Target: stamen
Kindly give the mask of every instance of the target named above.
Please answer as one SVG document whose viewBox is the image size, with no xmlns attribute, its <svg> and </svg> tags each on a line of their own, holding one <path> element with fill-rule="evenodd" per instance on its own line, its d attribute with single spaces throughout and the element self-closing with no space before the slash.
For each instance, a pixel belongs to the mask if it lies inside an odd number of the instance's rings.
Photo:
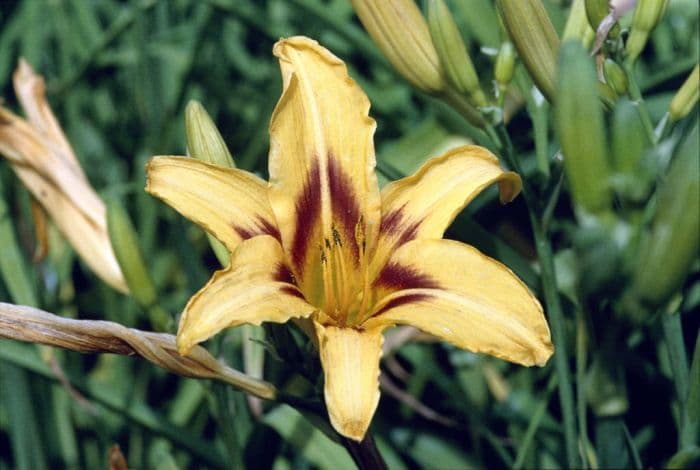
<svg viewBox="0 0 700 470">
<path fill-rule="evenodd" d="M 346 269 L 345 254 L 342 250 L 336 248 L 333 252 L 333 258 L 335 277 L 338 293 L 338 305 L 342 312 L 346 313 L 349 306 L 349 298 L 350 290 L 348 274 Z M 337 247 L 341 247 L 340 237 L 337 231 L 333 229 L 334 238 L 338 237 L 336 243 Z"/>
<path fill-rule="evenodd" d="M 368 270 L 366 248 L 366 241 L 364 221 L 361 215 L 355 228 L 355 240 L 357 244 L 359 252 L 359 261 L 362 278 L 362 290 L 360 307 L 357 313 L 358 323 L 364 322 L 367 311 L 370 294 L 369 275 Z"/>
<path fill-rule="evenodd" d="M 328 261 L 323 245 L 319 245 L 320 255 L 325 299 L 326 303 L 325 307 L 327 312 L 333 312 L 336 308 L 336 301 L 333 287 L 332 272 L 329 272 L 330 269 Z"/>
</svg>

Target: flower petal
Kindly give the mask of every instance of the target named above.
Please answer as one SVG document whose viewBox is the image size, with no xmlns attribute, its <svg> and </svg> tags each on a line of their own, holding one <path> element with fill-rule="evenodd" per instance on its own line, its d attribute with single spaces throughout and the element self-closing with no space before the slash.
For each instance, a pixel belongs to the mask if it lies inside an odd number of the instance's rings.
<svg viewBox="0 0 700 470">
<path fill-rule="evenodd" d="M 270 179 L 270 202 L 280 228 L 282 243 L 302 288 L 319 281 L 321 266 L 321 248 L 329 242 L 337 245 L 347 266 L 359 266 L 362 249 L 373 245 L 379 220 L 380 206 L 378 183 L 374 173 L 375 161 L 373 135 L 376 125 L 368 116 L 369 100 L 348 74 L 344 63 L 316 42 L 304 37 L 295 37 L 279 41 L 272 51 L 279 59 L 283 78 L 284 90 L 271 118 L 269 167 Z M 348 282 L 354 282 L 354 269 Z"/>
<path fill-rule="evenodd" d="M 364 323 L 362 327 L 373 328 L 398 324 L 411 325 L 462 348 L 491 355 L 525 365 L 543 365 L 553 352 L 549 330 L 540 304 L 523 283 L 505 266 L 465 244 L 448 240 L 417 240 L 405 244 L 393 255 L 375 282 L 375 288 L 388 294 L 375 305 L 374 316 Z"/>
<path fill-rule="evenodd" d="M 383 339 L 380 329 L 366 329 L 361 331 L 350 328 L 340 328 L 332 326 L 325 326 L 315 323 L 319 342 L 320 356 L 325 378 L 325 399 L 331 423 L 336 430 L 344 436 L 358 441 L 362 440 L 369 426 L 379 401 L 379 363 L 381 355 Z"/>
<path fill-rule="evenodd" d="M 177 333 L 177 346 L 181 354 L 187 354 L 194 345 L 207 339 L 225 328 L 234 327 L 246 323 L 258 325 L 264 321 L 282 323 L 293 317 L 307 317 L 316 309 L 304 300 L 300 292 L 293 283 L 293 278 L 284 263 L 282 248 L 277 240 L 270 236 L 262 235 L 243 241 L 232 255 L 230 265 L 227 269 L 216 272 L 207 285 L 191 298 L 184 310 Z"/>
<path fill-rule="evenodd" d="M 253 174 L 242 170 L 223 168 L 185 157 L 154 157 L 147 165 L 147 180 L 146 191 L 164 201 L 183 215 L 208 231 L 233 252 L 241 241 L 257 235 L 267 234 L 279 239 L 279 231 L 267 197 L 267 183 Z"/>
<path fill-rule="evenodd" d="M 413 239 L 440 238 L 459 212 L 486 187 L 495 182 L 499 183 L 502 203 L 510 202 L 519 193 L 521 186 L 521 179 L 516 173 L 504 171 L 499 165 L 498 159 L 485 148 L 477 146 L 464 146 L 452 150 L 439 157 L 430 159 L 413 175 L 393 182 L 384 187 L 381 193 L 382 203 L 382 219 L 376 253 L 372 260 L 372 273 L 381 269 L 387 259 L 399 246 Z"/>
</svg>

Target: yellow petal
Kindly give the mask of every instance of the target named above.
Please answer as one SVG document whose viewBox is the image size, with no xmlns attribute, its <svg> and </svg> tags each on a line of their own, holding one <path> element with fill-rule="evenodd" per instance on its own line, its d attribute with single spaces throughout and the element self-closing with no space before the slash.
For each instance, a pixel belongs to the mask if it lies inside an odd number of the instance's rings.
<svg viewBox="0 0 700 470">
<path fill-rule="evenodd" d="M 369 426 L 379 401 L 379 363 L 381 355 L 383 339 L 380 329 L 366 329 L 361 331 L 349 328 L 340 328 L 332 326 L 323 326 L 316 323 L 322 367 L 324 371 L 325 387 L 325 399 L 331 423 L 336 430 L 344 436 L 358 441 L 362 440 Z"/>
<path fill-rule="evenodd" d="M 380 205 L 378 183 L 374 173 L 375 161 L 373 135 L 376 125 L 368 116 L 369 100 L 348 74 L 344 63 L 314 41 L 302 36 L 279 41 L 272 51 L 279 59 L 283 80 L 284 90 L 271 118 L 269 167 L 270 179 L 270 202 L 280 228 L 282 241 L 294 272 L 300 280 L 301 287 L 316 284 L 320 277 L 320 248 L 329 242 L 337 246 L 346 266 L 359 266 L 362 247 L 373 245 L 379 218 Z M 355 283 L 357 269 L 351 269 L 346 282 Z"/>
<path fill-rule="evenodd" d="M 428 161 L 413 175 L 393 182 L 384 187 L 381 193 L 382 203 L 382 219 L 377 250 L 372 260 L 372 273 L 382 268 L 387 259 L 399 246 L 413 239 L 440 238 L 459 212 L 484 189 L 493 183 L 498 181 L 502 203 L 510 202 L 519 193 L 521 186 L 521 179 L 516 173 L 504 171 L 499 165 L 498 159 L 485 148 L 477 146 L 461 146 Z"/>
<path fill-rule="evenodd" d="M 266 234 L 279 239 L 279 232 L 267 198 L 267 183 L 253 174 L 242 170 L 223 168 L 207 164 L 193 159 L 181 157 L 154 157 L 147 165 L 147 179 L 146 191 L 164 201 L 190 220 L 201 226 L 225 245 L 232 253 L 241 241 L 257 235 Z"/>
<path fill-rule="evenodd" d="M 540 304 L 523 283 L 505 266 L 465 244 L 448 240 L 417 240 L 405 244 L 393 255 L 375 282 L 375 287 L 384 293 L 391 292 L 376 304 L 374 315 L 362 325 L 369 328 L 399 324 L 411 325 L 462 348 L 481 353 L 485 353 L 510 361 L 525 365 L 543 365 L 553 352 L 549 330 Z"/>
<path fill-rule="evenodd" d="M 227 269 L 216 272 L 208 283 L 189 300 L 181 318 L 177 335 L 177 347 L 181 354 L 187 354 L 193 346 L 209 338 L 223 329 L 238 326 L 245 323 L 257 325 L 264 321 L 283 323 L 293 317 L 308 317 L 315 309 L 304 300 L 300 292 L 293 284 L 293 278 L 284 263 L 282 248 L 277 240 L 271 236 L 261 235 L 241 242 L 231 258 L 231 264 Z"/>
</svg>

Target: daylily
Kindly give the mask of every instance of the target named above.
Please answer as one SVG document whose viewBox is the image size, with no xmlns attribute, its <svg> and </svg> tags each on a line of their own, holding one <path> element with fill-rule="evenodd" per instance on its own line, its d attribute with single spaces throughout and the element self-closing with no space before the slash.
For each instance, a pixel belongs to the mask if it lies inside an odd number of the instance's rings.
<svg viewBox="0 0 700 470">
<path fill-rule="evenodd" d="M 26 121 L 0 105 L 0 155 L 4 155 L 19 178 L 56 224 L 59 229 L 87 265 L 105 282 L 120 292 L 129 291 L 116 258 L 107 232 L 106 211 L 104 204 L 90 184 L 46 99 L 44 79 L 34 72 L 27 62 L 21 59 L 13 77 L 15 92 L 27 116 Z"/>
<path fill-rule="evenodd" d="M 544 364 L 552 353 L 549 330 L 539 302 L 509 269 L 466 244 L 441 239 L 444 231 L 461 209 L 489 184 L 498 182 L 503 203 L 515 198 L 522 182 L 517 174 L 500 169 L 497 158 L 479 146 L 464 146 L 430 160 L 415 174 L 378 189 L 373 142 L 375 121 L 368 117 L 369 99 L 348 75 L 344 63 L 314 41 L 300 36 L 279 41 L 272 51 L 279 58 L 284 88 L 270 123 L 269 183 L 246 171 L 222 168 L 182 157 L 154 157 L 147 166 L 147 190 L 217 237 L 231 252 L 230 266 L 214 274 L 208 284 L 191 298 L 182 315 L 177 336 L 178 349 L 183 354 L 221 330 L 246 323 L 285 322 L 292 318 L 304 318 L 318 347 L 325 380 L 325 399 L 332 425 L 342 435 L 358 440 L 363 438 L 379 401 L 378 376 L 384 329 L 398 324 L 411 325 L 461 348 L 489 354 L 524 365 Z"/>
</svg>

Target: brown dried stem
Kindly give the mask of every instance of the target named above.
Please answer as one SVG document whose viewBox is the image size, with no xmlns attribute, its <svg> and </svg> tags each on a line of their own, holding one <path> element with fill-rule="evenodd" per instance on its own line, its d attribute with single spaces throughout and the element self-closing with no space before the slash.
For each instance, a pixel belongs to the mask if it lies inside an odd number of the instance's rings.
<svg viewBox="0 0 700 470">
<path fill-rule="evenodd" d="M 232 385 L 240 390 L 260 398 L 271 400 L 277 398 L 277 389 L 268 382 L 250 377 L 218 361 L 203 348 L 198 346 L 194 347 L 188 356 L 183 356 L 178 353 L 175 342 L 175 336 L 170 334 L 149 332 L 128 328 L 113 322 L 94 320 L 79 320 L 64 318 L 39 309 L 0 302 L 0 338 L 5 338 L 53 346 L 84 353 L 111 353 L 125 355 L 138 355 L 169 371 L 182 376 L 216 380 Z"/>
</svg>

